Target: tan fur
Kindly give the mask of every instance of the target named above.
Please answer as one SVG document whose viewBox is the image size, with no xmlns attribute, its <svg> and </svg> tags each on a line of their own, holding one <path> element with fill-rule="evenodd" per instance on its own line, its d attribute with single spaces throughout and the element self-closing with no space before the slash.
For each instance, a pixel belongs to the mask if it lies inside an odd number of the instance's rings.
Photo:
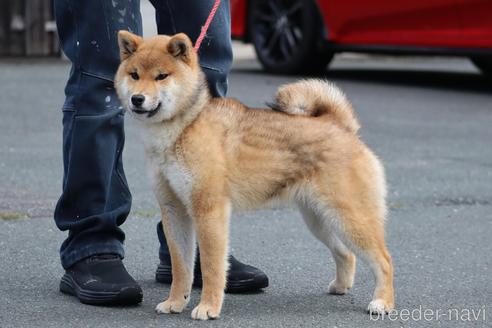
<svg viewBox="0 0 492 328">
<path fill-rule="evenodd" d="M 298 204 L 308 227 L 332 252 L 337 266 L 336 276 L 329 286 L 330 294 L 344 294 L 352 286 L 355 272 L 355 253 L 368 262 L 376 278 L 376 288 L 368 311 L 381 313 L 394 308 L 392 261 L 384 243 L 384 223 L 386 212 L 384 171 L 378 159 L 356 135 L 359 125 L 351 106 L 341 91 L 332 84 L 318 80 L 307 80 L 283 86 L 278 90 L 274 111 L 248 108 L 234 99 L 211 99 L 190 40 L 184 35 L 160 36 L 144 41 L 123 30 L 119 35 L 122 60 L 115 83 L 122 105 L 141 126 L 146 154 L 153 177 L 155 193 L 161 207 L 165 233 L 169 244 L 173 268 L 173 282 L 168 300 L 158 305 L 156 310 L 161 313 L 181 312 L 188 303 L 192 280 L 195 236 L 200 246 L 203 283 L 201 301 L 191 314 L 194 319 L 218 318 L 222 306 L 226 281 L 229 218 L 232 211 L 255 207 L 273 200 L 288 200 Z M 144 113 L 136 111 L 130 100 L 133 94 L 145 94 L 146 100 L 143 106 Z M 159 72 L 169 74 L 165 80 L 156 81 L 155 77 Z M 140 77 L 137 81 L 128 76 L 137 71 Z"/>
<path fill-rule="evenodd" d="M 345 96 L 342 91 L 333 84 L 322 80 L 302 80 L 295 83 L 288 84 L 280 87 L 276 96 L 276 102 L 270 106 L 274 109 L 282 111 L 288 114 L 319 117 L 322 116 L 333 123 L 339 124 L 343 128 L 350 132 L 357 132 L 360 126 L 355 116 L 352 106 Z"/>
</svg>

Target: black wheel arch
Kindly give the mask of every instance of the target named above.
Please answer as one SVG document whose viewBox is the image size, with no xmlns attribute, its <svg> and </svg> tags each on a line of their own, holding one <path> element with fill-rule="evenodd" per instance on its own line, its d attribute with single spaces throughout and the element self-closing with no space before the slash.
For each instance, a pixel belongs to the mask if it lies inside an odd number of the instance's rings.
<svg viewBox="0 0 492 328">
<path fill-rule="evenodd" d="M 319 25 L 318 30 L 319 43 L 318 47 L 321 49 L 323 45 L 325 40 L 329 34 L 328 33 L 328 28 L 325 23 L 321 14 L 321 10 L 317 2 L 313 0 L 315 7 L 316 7 L 317 19 Z M 247 43 L 252 43 L 251 31 L 250 20 L 251 10 L 252 12 L 251 5 L 252 1 L 247 1 L 246 11 L 245 16 L 245 32 L 243 37 L 243 41 Z M 267 1 L 269 0 L 264 0 Z"/>
<path fill-rule="evenodd" d="M 326 46 L 327 27 L 324 23 L 318 3 L 313 0 L 274 1 L 264 0 L 250 0 L 248 4 L 247 33 L 247 40 L 254 44 L 255 50 L 263 68 L 272 73 L 283 74 L 318 73 L 326 68 L 327 64 L 332 60 L 334 51 Z M 295 31 L 290 30 L 290 46 L 286 44 L 289 38 L 287 33 L 279 41 L 278 32 L 284 33 L 286 29 L 297 28 L 297 46 L 292 44 Z M 265 25 L 265 18 L 275 16 L 278 21 Z M 287 12 L 279 11 L 287 6 L 294 10 L 285 16 Z M 293 19 L 294 25 L 284 25 L 287 19 Z M 273 35 L 267 46 L 264 42 L 269 36 Z M 257 9 L 261 17 L 253 16 Z M 268 10 L 266 16 L 262 15 L 264 10 Z M 294 13 L 300 9 L 298 14 Z"/>
</svg>

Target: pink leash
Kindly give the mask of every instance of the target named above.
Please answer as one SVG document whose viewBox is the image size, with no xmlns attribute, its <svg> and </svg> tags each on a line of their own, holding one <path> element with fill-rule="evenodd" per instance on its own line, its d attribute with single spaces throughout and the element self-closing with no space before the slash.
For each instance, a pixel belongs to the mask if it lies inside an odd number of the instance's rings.
<svg viewBox="0 0 492 328">
<path fill-rule="evenodd" d="M 211 23 L 220 4 L 221 0 L 215 0 L 215 2 L 209 15 L 205 23 L 201 28 L 201 32 L 195 43 L 194 48 L 195 52 L 199 52 L 198 51 L 203 40 Z"/>
</svg>

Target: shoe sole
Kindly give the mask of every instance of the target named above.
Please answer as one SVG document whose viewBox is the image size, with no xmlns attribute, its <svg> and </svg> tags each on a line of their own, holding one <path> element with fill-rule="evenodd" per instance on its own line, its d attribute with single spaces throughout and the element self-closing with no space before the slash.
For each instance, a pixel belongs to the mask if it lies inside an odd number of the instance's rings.
<svg viewBox="0 0 492 328">
<path fill-rule="evenodd" d="M 257 276 L 250 279 L 243 280 L 229 281 L 227 282 L 227 286 L 225 292 L 230 294 L 241 293 L 255 292 L 267 287 L 268 287 L 269 283 L 267 276 L 259 277 Z M 160 265 L 157 269 L 156 274 L 155 280 L 160 283 L 168 284 L 172 284 L 172 272 L 171 267 L 164 267 Z M 193 287 L 202 287 L 202 279 L 200 275 L 196 275 L 193 283 Z"/>
<path fill-rule="evenodd" d="M 94 291 L 81 288 L 71 277 L 65 273 L 60 282 L 60 292 L 77 297 L 81 303 L 92 305 L 133 305 L 142 302 L 143 298 L 142 292 L 135 288 L 129 287 L 130 288 L 125 288 L 118 292 L 114 292 Z"/>
</svg>

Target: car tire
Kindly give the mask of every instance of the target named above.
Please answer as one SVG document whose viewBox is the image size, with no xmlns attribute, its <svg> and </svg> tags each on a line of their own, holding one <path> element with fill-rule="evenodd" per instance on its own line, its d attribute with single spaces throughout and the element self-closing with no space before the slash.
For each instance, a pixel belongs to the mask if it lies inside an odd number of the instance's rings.
<svg viewBox="0 0 492 328">
<path fill-rule="evenodd" d="M 250 0 L 248 23 L 250 36 L 259 60 L 266 71 L 279 74 L 319 73 L 324 71 L 333 57 L 333 54 L 321 51 L 319 45 L 322 35 L 323 26 L 319 11 L 314 1 L 310 0 Z"/>
<path fill-rule="evenodd" d="M 490 76 L 492 76 L 492 57 L 474 57 L 476 58 L 471 58 L 471 59 L 475 66 L 481 70 L 483 74 Z"/>
</svg>

